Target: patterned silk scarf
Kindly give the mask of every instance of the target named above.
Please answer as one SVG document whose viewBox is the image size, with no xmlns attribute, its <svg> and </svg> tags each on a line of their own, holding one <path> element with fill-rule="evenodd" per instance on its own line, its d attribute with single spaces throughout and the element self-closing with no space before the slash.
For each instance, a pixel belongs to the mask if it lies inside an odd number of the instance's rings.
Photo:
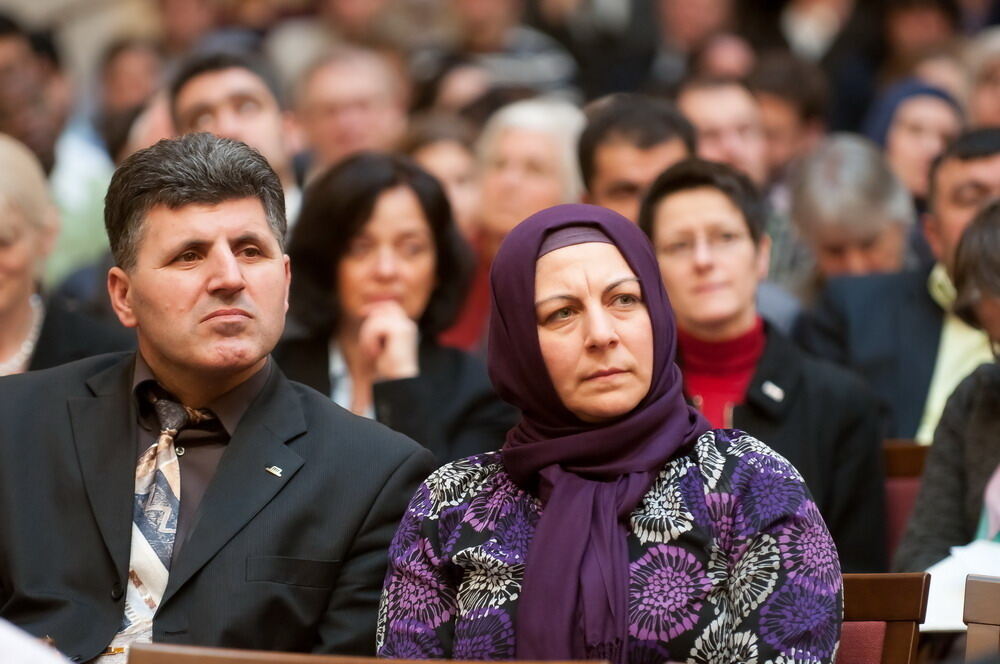
<svg viewBox="0 0 1000 664">
<path fill-rule="evenodd" d="M 124 661 L 124 647 L 136 642 L 151 642 L 153 619 L 167 584 L 176 531 L 180 497 L 180 471 L 175 438 L 181 429 L 214 420 L 216 416 L 209 410 L 195 410 L 148 392 L 148 398 L 153 404 L 160 426 L 159 439 L 140 456 L 136 467 L 129 574 L 122 627 L 108 648 L 112 655 L 101 662 L 112 662 L 117 654 Z"/>
</svg>

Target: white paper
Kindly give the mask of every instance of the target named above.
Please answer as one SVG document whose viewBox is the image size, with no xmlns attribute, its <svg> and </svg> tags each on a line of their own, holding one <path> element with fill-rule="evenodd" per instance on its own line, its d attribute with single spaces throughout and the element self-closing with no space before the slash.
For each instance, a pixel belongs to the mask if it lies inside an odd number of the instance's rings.
<svg viewBox="0 0 1000 664">
<path fill-rule="evenodd" d="M 981 574 L 1000 577 L 1000 543 L 984 540 L 976 540 L 968 545 L 951 548 L 951 555 L 927 569 L 931 576 L 927 611 L 925 621 L 920 627 L 920 631 L 925 632 L 947 631 L 951 632 L 966 631 L 966 626 L 963 621 L 965 585 L 967 574 Z"/>
</svg>

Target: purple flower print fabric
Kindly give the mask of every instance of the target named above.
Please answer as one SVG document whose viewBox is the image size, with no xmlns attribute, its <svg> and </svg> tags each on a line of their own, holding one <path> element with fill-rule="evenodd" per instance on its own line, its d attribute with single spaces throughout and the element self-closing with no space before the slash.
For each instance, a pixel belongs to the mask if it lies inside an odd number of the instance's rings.
<svg viewBox="0 0 1000 664">
<path fill-rule="evenodd" d="M 669 460 L 630 518 L 628 662 L 639 664 L 673 661 L 699 663 L 816 664 L 832 662 L 837 648 L 842 612 L 841 577 L 835 546 L 797 470 L 767 446 L 740 431 L 718 430 L 705 433 L 691 448 Z M 531 539 L 542 509 L 538 500 L 515 485 L 504 470 L 497 452 L 452 462 L 436 471 L 417 491 L 392 543 L 388 571 L 379 614 L 377 651 L 381 657 L 498 660 L 515 658 L 518 600 Z"/>
</svg>

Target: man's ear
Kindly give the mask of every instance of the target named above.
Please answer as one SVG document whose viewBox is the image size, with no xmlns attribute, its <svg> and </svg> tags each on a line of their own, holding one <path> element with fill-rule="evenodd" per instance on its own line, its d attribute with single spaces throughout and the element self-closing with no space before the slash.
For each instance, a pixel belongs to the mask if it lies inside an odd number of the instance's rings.
<svg viewBox="0 0 1000 664">
<path fill-rule="evenodd" d="M 933 254 L 938 261 L 942 260 L 943 247 L 940 235 L 939 222 L 935 215 L 930 212 L 925 212 L 921 219 L 923 234 Z"/>
<path fill-rule="evenodd" d="M 283 255 L 285 282 L 285 296 L 284 301 L 285 305 L 284 310 L 287 314 L 289 307 L 289 297 L 291 278 L 291 274 L 290 257 L 286 254 Z"/>
<path fill-rule="evenodd" d="M 123 326 L 133 328 L 138 326 L 138 321 L 133 311 L 130 296 L 131 287 L 129 274 L 116 265 L 109 270 L 107 278 L 107 287 L 112 308 Z"/>
</svg>

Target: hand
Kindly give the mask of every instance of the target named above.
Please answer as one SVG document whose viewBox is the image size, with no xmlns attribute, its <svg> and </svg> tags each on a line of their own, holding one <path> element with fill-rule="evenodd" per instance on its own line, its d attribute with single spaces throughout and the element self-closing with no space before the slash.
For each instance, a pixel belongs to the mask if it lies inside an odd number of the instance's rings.
<svg viewBox="0 0 1000 664">
<path fill-rule="evenodd" d="M 388 380 L 414 377 L 419 374 L 418 349 L 419 334 L 416 323 L 409 318 L 399 303 L 392 301 L 384 301 L 373 305 L 359 328 L 358 342 L 360 349 L 375 363 L 375 380 Z"/>
</svg>

